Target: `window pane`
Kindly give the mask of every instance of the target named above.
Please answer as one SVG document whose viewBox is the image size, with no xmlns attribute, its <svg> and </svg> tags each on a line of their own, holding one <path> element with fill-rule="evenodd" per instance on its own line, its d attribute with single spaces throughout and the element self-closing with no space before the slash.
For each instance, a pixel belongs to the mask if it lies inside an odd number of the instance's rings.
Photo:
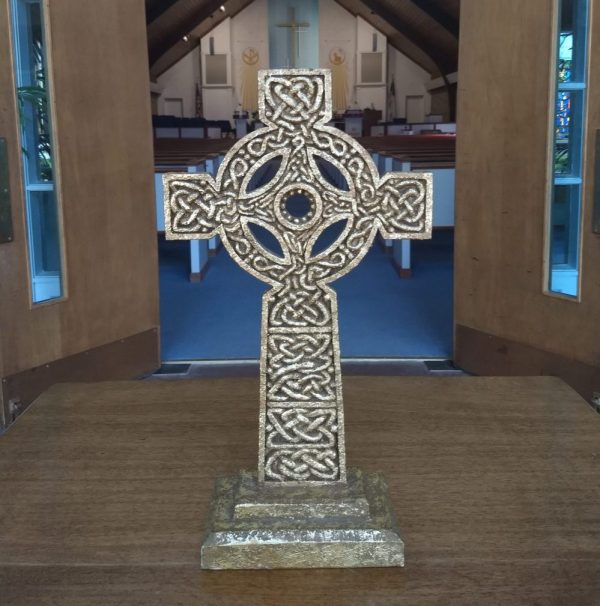
<svg viewBox="0 0 600 606">
<path fill-rule="evenodd" d="M 558 68 L 559 82 L 582 82 L 585 77 L 587 22 L 587 0 L 562 0 L 561 4 L 559 30 L 559 45 Z"/>
<path fill-rule="evenodd" d="M 550 255 L 551 265 L 550 290 L 572 296 L 577 296 L 577 285 L 579 258 L 580 200 L 580 185 L 556 185 L 554 189 L 551 213 L 551 232 Z"/>
<path fill-rule="evenodd" d="M 12 19 L 18 106 L 21 131 L 22 156 L 26 202 L 26 212 L 33 301 L 38 302 L 62 296 L 61 263 L 61 244 L 57 205 L 54 187 L 54 169 L 51 134 L 50 114 L 42 6 L 40 0 L 12 0 Z"/>
<path fill-rule="evenodd" d="M 34 294 L 34 301 L 42 301 L 61 296 L 60 271 L 61 264 L 58 219 L 53 191 L 29 191 L 28 222 L 32 275 L 32 290 Z"/>
<path fill-rule="evenodd" d="M 550 291 L 576 297 L 578 292 L 582 180 L 582 146 L 585 116 L 588 0 L 560 0 L 558 15 L 558 38 L 556 42 L 556 68 L 557 80 L 553 151 L 553 186 L 550 204 L 549 248 L 548 252 L 549 264 L 548 287 Z"/>
</svg>

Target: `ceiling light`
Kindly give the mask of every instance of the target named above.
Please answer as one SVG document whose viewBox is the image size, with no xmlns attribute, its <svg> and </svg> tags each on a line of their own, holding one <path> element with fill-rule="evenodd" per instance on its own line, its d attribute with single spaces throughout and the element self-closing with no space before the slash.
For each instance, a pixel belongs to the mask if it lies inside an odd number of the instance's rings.
<svg viewBox="0 0 600 606">
<path fill-rule="evenodd" d="M 189 37 L 188 35 L 184 35 L 183 37 L 183 41 L 187 42 L 189 41 Z"/>
<path fill-rule="evenodd" d="M 220 11 L 225 12 L 225 6 L 223 5 L 220 6 Z"/>
</svg>

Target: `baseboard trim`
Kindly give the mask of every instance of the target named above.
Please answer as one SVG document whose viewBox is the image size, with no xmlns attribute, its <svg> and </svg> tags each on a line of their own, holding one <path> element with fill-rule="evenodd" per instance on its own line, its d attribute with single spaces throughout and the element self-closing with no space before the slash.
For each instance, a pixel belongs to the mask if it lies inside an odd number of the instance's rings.
<svg viewBox="0 0 600 606">
<path fill-rule="evenodd" d="M 3 405 L 3 427 L 7 427 L 43 392 L 54 384 L 65 382 L 90 382 L 108 380 L 132 379 L 152 372 L 160 366 L 159 334 L 157 326 L 146 331 L 76 354 L 2 378 L 0 400 Z"/>
<path fill-rule="evenodd" d="M 479 375 L 496 376 L 514 376 L 547 375 L 561 378 L 581 395 L 586 401 L 591 402 L 593 392 L 600 391 L 600 368 L 580 361 L 487 333 L 457 323 L 455 335 L 455 364 L 468 372 Z"/>
</svg>

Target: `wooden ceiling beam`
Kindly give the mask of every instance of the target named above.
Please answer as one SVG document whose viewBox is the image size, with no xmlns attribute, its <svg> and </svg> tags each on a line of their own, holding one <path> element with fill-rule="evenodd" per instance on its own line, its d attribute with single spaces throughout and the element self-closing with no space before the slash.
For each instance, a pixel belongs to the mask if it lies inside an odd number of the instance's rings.
<svg viewBox="0 0 600 606">
<path fill-rule="evenodd" d="M 153 22 L 157 19 L 173 5 L 179 0 L 157 0 L 153 2 L 146 2 L 146 24 L 148 25 Z"/>
<path fill-rule="evenodd" d="M 373 19 L 374 13 L 362 6 L 362 14 L 357 7 L 357 3 L 352 0 L 335 0 L 336 3 L 354 17 L 359 17 L 368 22 L 371 26 L 382 34 L 390 45 L 430 74 L 432 78 L 440 76 L 439 69 L 430 57 L 418 47 L 404 36 L 401 35 L 388 24 L 384 22 L 381 18 Z M 418 56 L 413 50 L 418 51 Z"/>
<path fill-rule="evenodd" d="M 238 0 L 238 3 L 229 3 L 227 14 L 221 12 L 212 19 L 206 19 L 197 25 L 190 33 L 189 40 L 186 42 L 182 40 L 178 41 L 154 62 L 150 69 L 151 80 L 155 80 L 181 59 L 200 45 L 201 38 L 206 36 L 227 18 L 233 18 L 255 0 Z M 230 9 L 233 4 L 233 10 Z"/>
<path fill-rule="evenodd" d="M 205 2 L 199 2 L 197 8 L 191 13 L 187 13 L 184 19 L 179 22 L 158 44 L 149 49 L 149 62 L 151 66 L 168 50 L 186 35 L 189 35 L 192 30 L 211 15 L 219 10 L 220 6 L 223 4 L 223 0 L 208 0 Z"/>
<path fill-rule="evenodd" d="M 421 49 L 432 59 L 438 67 L 442 75 L 456 71 L 457 65 L 457 57 L 449 55 L 439 49 L 435 44 L 433 40 L 423 35 L 408 24 L 395 12 L 378 0 L 361 0 L 361 3 L 382 19 L 386 21 L 389 25 Z"/>
<path fill-rule="evenodd" d="M 458 39 L 459 33 L 459 21 L 453 16 L 445 11 L 431 0 L 411 0 L 412 3 L 434 20 L 441 26 Z"/>
</svg>

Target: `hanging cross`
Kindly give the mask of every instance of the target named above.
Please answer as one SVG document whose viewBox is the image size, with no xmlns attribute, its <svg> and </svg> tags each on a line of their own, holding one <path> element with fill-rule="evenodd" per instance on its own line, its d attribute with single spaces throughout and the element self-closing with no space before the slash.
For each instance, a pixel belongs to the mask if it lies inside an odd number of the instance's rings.
<svg viewBox="0 0 600 606">
<path fill-rule="evenodd" d="M 306 22 L 296 22 L 295 13 L 295 7 L 289 7 L 289 22 L 277 24 L 280 27 L 289 28 L 290 36 L 289 40 L 290 48 L 290 63 L 289 67 L 294 68 L 296 67 L 296 61 L 298 57 L 300 43 L 299 36 L 302 31 L 306 31 L 306 28 L 310 27 L 310 24 Z"/>
<path fill-rule="evenodd" d="M 378 232 L 385 238 L 430 238 L 432 213 L 432 176 L 424 173 L 388 173 L 381 178 L 368 152 L 354 138 L 326 124 L 332 115 L 330 70 L 276 70 L 259 72 L 259 117 L 266 126 L 240 139 L 226 155 L 215 179 L 207 174 L 168 174 L 164 176 L 166 233 L 168 239 L 193 239 L 220 236 L 231 257 L 245 270 L 272 286 L 263 296 L 260 373 L 260 424 L 258 478 L 261 483 L 333 483 L 346 481 L 343 407 L 336 293 L 327 285 L 351 270 L 363 259 Z M 249 188 L 253 175 L 270 161 L 281 162 L 273 180 L 255 190 Z M 313 252 L 314 245 L 327 227 L 340 222 L 345 224 L 340 236 L 322 252 Z M 252 224 L 268 229 L 281 245 L 281 255 L 267 249 L 252 235 Z M 322 169 L 328 163 L 338 170 L 346 184 L 342 189 L 331 185 Z M 290 199 L 304 198 L 308 209 L 301 217 L 290 206 Z"/>
</svg>

